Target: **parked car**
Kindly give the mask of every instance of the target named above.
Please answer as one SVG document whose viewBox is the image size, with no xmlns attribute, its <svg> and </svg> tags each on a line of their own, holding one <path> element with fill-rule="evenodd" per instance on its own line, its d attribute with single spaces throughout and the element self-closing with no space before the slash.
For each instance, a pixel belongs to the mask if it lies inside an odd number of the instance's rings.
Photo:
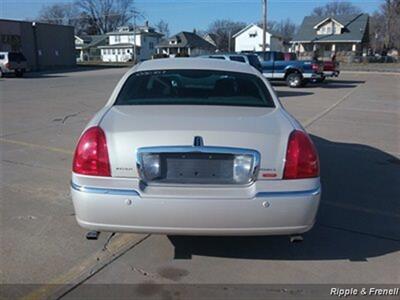
<svg viewBox="0 0 400 300">
<path fill-rule="evenodd" d="M 6 74 L 13 73 L 15 73 L 16 77 L 22 77 L 25 72 L 27 68 L 27 62 L 25 57 L 22 53 L 18 52 L 0 52 L 0 77 L 1 77 Z"/>
<path fill-rule="evenodd" d="M 291 57 L 285 56 L 284 52 L 272 51 L 266 51 L 265 55 L 261 52 L 257 52 L 258 55 L 261 61 L 263 75 L 270 80 L 285 80 L 289 87 L 300 87 L 306 85 L 310 81 L 317 81 L 323 77 L 323 67 L 321 62 L 309 60 L 299 61 L 301 60 L 287 60 Z"/>
<path fill-rule="evenodd" d="M 338 77 L 340 73 L 339 64 L 339 63 L 340 62 L 328 60 L 330 61 L 323 61 L 323 76 L 321 81 L 322 81 L 327 77 Z"/>
<path fill-rule="evenodd" d="M 239 54 L 235 53 L 229 53 L 227 54 L 216 54 L 201 56 L 201 57 L 205 58 L 209 58 L 227 60 L 233 61 L 250 64 L 252 66 L 261 72 L 262 72 L 262 67 L 259 60 L 258 56 L 252 53 L 243 53 Z"/>
<path fill-rule="evenodd" d="M 77 222 L 83 227 L 93 231 L 127 232 L 196 235 L 286 235 L 303 233 L 312 228 L 317 214 L 321 192 L 317 151 L 305 130 L 282 106 L 268 80 L 247 64 L 215 59 L 178 58 L 145 61 L 135 66 L 123 76 L 106 104 L 87 125 L 78 142 L 73 160 L 71 190 Z"/>
</svg>

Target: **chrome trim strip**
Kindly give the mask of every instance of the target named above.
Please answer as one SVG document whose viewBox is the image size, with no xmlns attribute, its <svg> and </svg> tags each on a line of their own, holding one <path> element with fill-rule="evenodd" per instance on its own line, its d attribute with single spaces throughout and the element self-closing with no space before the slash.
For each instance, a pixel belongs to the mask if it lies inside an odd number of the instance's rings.
<svg viewBox="0 0 400 300">
<path fill-rule="evenodd" d="M 71 181 L 71 188 L 77 191 L 81 192 L 99 194 L 115 195 L 132 196 L 140 196 L 140 194 L 135 190 L 116 189 L 108 188 L 101 188 L 93 187 L 81 186 L 76 184 Z"/>
<path fill-rule="evenodd" d="M 81 192 L 99 194 L 115 195 L 128 196 L 140 196 L 140 194 L 135 190 L 116 189 L 108 188 L 102 188 L 82 186 L 76 184 L 71 181 L 71 188 L 77 191 Z M 315 196 L 321 194 L 321 188 L 319 187 L 313 190 L 299 191 L 286 191 L 264 192 L 258 192 L 255 196 L 255 198 L 278 197 L 298 197 Z"/>
<path fill-rule="evenodd" d="M 266 192 L 258 192 L 255 196 L 255 198 L 274 197 L 298 197 L 315 196 L 320 194 L 321 192 L 321 188 L 319 187 L 317 188 L 312 190 L 300 191 L 286 191 Z"/>
<path fill-rule="evenodd" d="M 144 174 L 143 169 L 143 165 L 142 154 L 145 153 L 209 153 L 226 154 L 243 155 L 247 154 L 253 156 L 253 164 L 250 177 L 251 181 L 249 183 L 256 181 L 260 167 L 261 161 L 261 156 L 259 152 L 255 150 L 251 149 L 241 148 L 228 147 L 208 146 L 156 146 L 154 147 L 143 147 L 137 149 L 136 158 L 138 172 L 142 180 L 146 183 L 146 178 L 141 174 Z"/>
</svg>

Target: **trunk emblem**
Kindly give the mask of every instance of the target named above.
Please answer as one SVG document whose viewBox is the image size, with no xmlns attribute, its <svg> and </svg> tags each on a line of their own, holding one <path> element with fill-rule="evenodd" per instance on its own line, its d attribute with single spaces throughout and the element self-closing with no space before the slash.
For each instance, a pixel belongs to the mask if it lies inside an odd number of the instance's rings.
<svg viewBox="0 0 400 300">
<path fill-rule="evenodd" d="M 204 146 L 204 142 L 202 137 L 200 136 L 196 136 L 194 137 L 193 146 L 196 147 L 202 147 Z"/>
</svg>

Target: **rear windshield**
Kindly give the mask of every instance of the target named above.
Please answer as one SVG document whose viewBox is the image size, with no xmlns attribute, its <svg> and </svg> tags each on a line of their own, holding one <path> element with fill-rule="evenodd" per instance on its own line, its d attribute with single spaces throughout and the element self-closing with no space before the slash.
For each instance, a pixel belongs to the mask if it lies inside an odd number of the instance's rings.
<svg viewBox="0 0 400 300">
<path fill-rule="evenodd" d="M 145 71 L 132 74 L 125 82 L 116 100 L 115 105 L 154 105 L 158 104 L 163 105 L 213 105 L 246 106 L 274 107 L 273 101 L 269 92 L 263 81 L 258 77 L 252 74 L 210 70 L 161 70 L 157 71 Z"/>
<path fill-rule="evenodd" d="M 18 53 L 12 52 L 8 54 L 9 61 L 15 61 L 19 62 L 22 61 L 26 61 L 26 59 L 22 53 Z"/>
</svg>

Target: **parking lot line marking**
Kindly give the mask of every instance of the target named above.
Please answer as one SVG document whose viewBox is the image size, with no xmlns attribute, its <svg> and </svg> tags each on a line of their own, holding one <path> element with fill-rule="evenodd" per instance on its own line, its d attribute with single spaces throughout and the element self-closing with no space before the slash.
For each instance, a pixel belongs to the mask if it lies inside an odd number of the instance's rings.
<svg viewBox="0 0 400 300">
<path fill-rule="evenodd" d="M 313 117 L 305 121 L 303 125 L 306 128 L 310 126 L 317 121 L 323 117 L 343 102 L 352 94 L 363 85 L 361 84 L 359 84 L 359 85 L 346 94 L 340 99 L 324 110 L 317 114 Z"/>
<path fill-rule="evenodd" d="M 27 295 L 22 297 L 21 300 L 57 299 L 61 298 L 88 279 L 93 276 L 105 267 L 124 254 L 148 238 L 151 235 L 123 234 L 119 234 L 107 244 L 106 248 L 99 250 L 80 262 L 64 273 L 58 276 L 42 286 Z"/>
<path fill-rule="evenodd" d="M 73 154 L 73 151 L 71 150 L 64 149 L 60 148 L 52 147 L 30 143 L 21 141 L 13 140 L 2 138 L 0 138 L 1 143 L 2 142 L 14 144 L 28 147 L 37 148 L 38 148 L 54 152 L 62 153 L 67 154 Z"/>
</svg>

